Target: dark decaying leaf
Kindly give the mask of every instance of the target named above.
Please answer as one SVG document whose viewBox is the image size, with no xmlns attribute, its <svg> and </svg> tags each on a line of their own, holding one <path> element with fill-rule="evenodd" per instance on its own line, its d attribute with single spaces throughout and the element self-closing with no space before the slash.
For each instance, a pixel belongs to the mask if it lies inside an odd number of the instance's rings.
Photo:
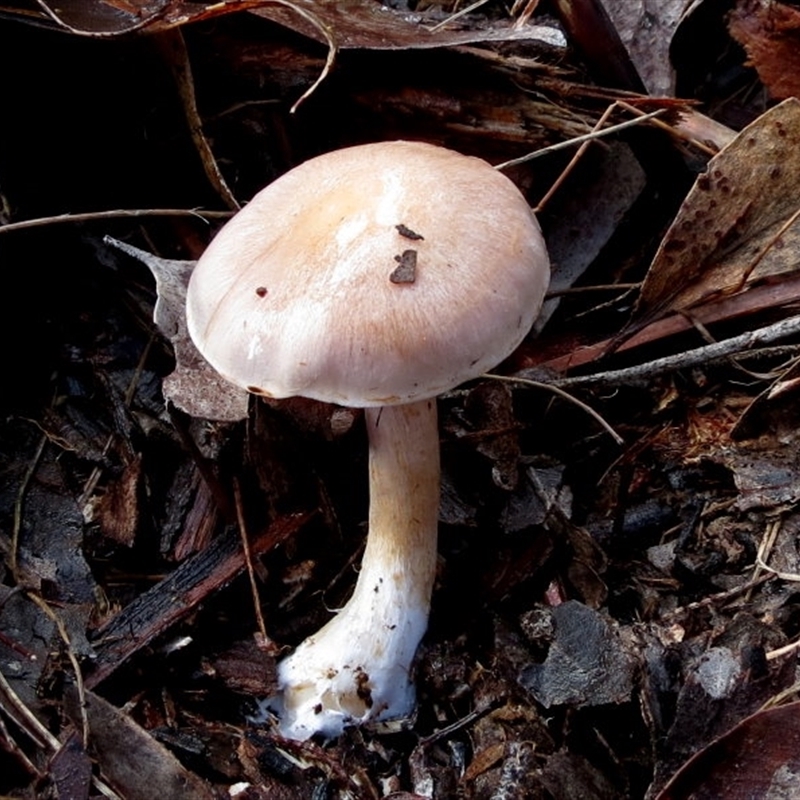
<svg viewBox="0 0 800 800">
<path fill-rule="evenodd" d="M 682 768 L 657 797 L 656 800 L 718 800 L 723 797 L 727 800 L 765 800 L 796 797 L 800 781 L 800 703 L 791 703 L 786 705 L 756 712 L 698 753 Z"/>
<path fill-rule="evenodd" d="M 718 447 L 709 448 L 708 457 L 726 465 L 731 471 L 739 493 L 736 503 L 741 510 L 756 508 L 773 508 L 797 502 L 800 497 L 800 485 L 796 479 L 800 466 L 800 452 L 796 430 L 782 442 L 776 437 L 766 435 L 758 439 L 744 441 L 734 448 L 722 441 Z"/>
<path fill-rule="evenodd" d="M 586 759 L 577 756 L 567 751 L 560 751 L 550 758 L 539 779 L 551 796 L 560 800 L 580 800 L 591 797 L 595 800 L 621 800 L 621 795 L 604 775 Z"/>
<path fill-rule="evenodd" d="M 659 757 L 652 787 L 658 791 L 686 761 L 791 685 L 794 680 L 792 658 L 767 660 L 766 652 L 783 641 L 773 630 L 744 609 L 714 638 L 703 636 L 706 642 L 696 639 L 682 644 L 681 685 L 676 694 L 669 687 L 670 680 L 674 683 L 677 645 L 666 642 L 651 642 L 646 675 L 645 696 L 655 718 L 664 726 L 657 747 Z"/>
<path fill-rule="evenodd" d="M 553 609 L 554 638 L 545 662 L 525 668 L 519 678 L 521 685 L 530 691 L 544 707 L 566 704 L 613 704 L 627 701 L 631 695 L 636 658 L 625 647 L 606 620 L 597 612 L 575 601 L 568 601 Z"/>
<path fill-rule="evenodd" d="M 674 91 L 675 75 L 669 57 L 669 50 L 673 35 L 688 3 L 683 0 L 603 0 L 604 5 L 646 88 L 653 95 L 672 95 Z"/>
<path fill-rule="evenodd" d="M 50 762 L 50 769 L 59 800 L 88 800 L 92 774 L 92 761 L 83 746 L 77 733 L 72 732 L 63 743 Z"/>
<path fill-rule="evenodd" d="M 622 143 L 612 143 L 590 153 L 582 162 L 572 179 L 580 182 L 581 192 L 570 191 L 572 180 L 557 194 L 546 211 L 552 219 L 548 226 L 548 249 L 552 263 L 550 291 L 554 293 L 565 290 L 575 285 L 608 243 L 646 185 L 646 176 L 631 148 Z M 535 325 L 536 330 L 542 330 L 559 305 L 557 296 L 546 303 Z"/>
<path fill-rule="evenodd" d="M 92 692 L 86 692 L 85 707 L 91 733 L 90 745 L 104 778 L 113 786 L 118 787 L 129 800 L 151 800 L 155 797 L 172 798 L 176 800 L 214 800 L 216 796 L 210 785 L 182 765 L 174 755 L 122 711 Z M 79 720 L 78 699 L 76 693 L 71 699 L 69 711 L 75 720 Z"/>
<path fill-rule="evenodd" d="M 506 383 L 486 382 L 481 384 L 469 393 L 465 406 L 466 418 L 471 428 L 464 436 L 473 437 L 477 450 L 492 462 L 492 477 L 498 487 L 508 490 L 514 489 L 518 481 L 520 450 L 518 441 L 517 424 L 513 413 L 512 394 Z"/>
<path fill-rule="evenodd" d="M 36 467 L 32 482 L 28 486 L 23 507 L 24 513 L 19 531 L 17 556 L 20 575 L 26 584 L 37 588 L 48 598 L 60 604 L 88 609 L 94 602 L 95 582 L 82 550 L 84 521 L 79 507 L 67 486 L 55 448 L 45 448 L 37 464 L 35 452 L 38 435 L 23 423 L 18 423 L 16 446 L 27 440 L 28 447 L 17 450 L 25 456 L 14 461 L 0 451 L 0 466 L 3 470 L 4 480 L 0 498 L 0 512 L 11 518 L 11 511 L 24 476 L 32 461 Z"/>
</svg>

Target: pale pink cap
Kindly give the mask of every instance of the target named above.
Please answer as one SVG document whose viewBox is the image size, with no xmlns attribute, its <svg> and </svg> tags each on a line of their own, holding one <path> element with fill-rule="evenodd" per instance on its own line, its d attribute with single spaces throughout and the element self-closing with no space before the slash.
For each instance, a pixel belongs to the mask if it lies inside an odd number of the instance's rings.
<svg viewBox="0 0 800 800">
<path fill-rule="evenodd" d="M 187 315 L 190 334 L 201 353 L 220 374 L 245 389 L 272 397 L 304 396 L 338 404 L 363 407 L 403 403 L 432 397 L 482 373 L 509 355 L 523 339 L 537 316 L 549 279 L 548 257 L 538 224 L 516 185 L 484 161 L 429 144 L 395 141 L 346 148 L 311 159 L 268 185 L 220 231 L 196 265 L 188 290 Z"/>
</svg>

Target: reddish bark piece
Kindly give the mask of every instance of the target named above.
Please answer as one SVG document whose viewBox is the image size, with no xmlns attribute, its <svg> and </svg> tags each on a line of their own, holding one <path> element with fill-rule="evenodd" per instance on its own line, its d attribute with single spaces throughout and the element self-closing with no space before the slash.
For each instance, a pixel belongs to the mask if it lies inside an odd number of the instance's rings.
<svg viewBox="0 0 800 800">
<path fill-rule="evenodd" d="M 139 523 L 139 495 L 141 490 L 142 468 L 142 459 L 137 454 L 125 467 L 119 477 L 110 481 L 104 494 L 98 496 L 93 506 L 93 520 L 98 522 L 104 535 L 120 544 L 130 547 L 134 545 Z"/>
<path fill-rule="evenodd" d="M 231 530 L 218 538 L 209 548 L 184 562 L 170 575 L 132 602 L 97 631 L 93 642 L 97 656 L 85 682 L 88 688 L 96 686 L 109 676 L 125 661 L 154 638 L 191 612 L 206 598 L 229 582 L 245 568 L 245 559 L 238 532 Z M 303 515 L 290 515 L 278 520 L 251 542 L 251 555 L 257 556 L 273 548 L 297 531 L 307 518 Z"/>
</svg>

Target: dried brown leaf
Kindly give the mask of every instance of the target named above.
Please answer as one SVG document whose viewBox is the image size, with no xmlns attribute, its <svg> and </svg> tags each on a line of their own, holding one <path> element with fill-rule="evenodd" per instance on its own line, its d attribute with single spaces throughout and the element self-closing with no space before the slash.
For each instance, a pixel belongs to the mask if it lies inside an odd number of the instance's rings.
<svg viewBox="0 0 800 800">
<path fill-rule="evenodd" d="M 672 39 L 686 5 L 686 0 L 602 0 L 604 5 L 644 84 L 649 92 L 655 95 L 674 95 L 674 72 L 669 57 L 669 50 Z"/>
<path fill-rule="evenodd" d="M 645 279 L 637 309 L 637 327 L 671 311 L 685 310 L 713 296 L 732 293 L 758 280 L 795 271 L 800 253 L 800 225 L 796 216 L 800 211 L 800 202 L 796 190 L 800 177 L 800 100 L 790 99 L 768 111 L 747 127 L 723 150 L 709 162 L 706 172 L 698 178 L 659 247 Z"/>
<path fill-rule="evenodd" d="M 128 800 L 150 800 L 155 797 L 171 798 L 171 800 L 213 800 L 215 794 L 209 785 L 180 764 L 175 756 L 120 710 L 90 691 L 86 693 L 86 709 L 89 719 L 91 735 L 90 744 L 103 776 Z M 77 699 L 72 699 L 71 715 L 77 715 Z"/>
<path fill-rule="evenodd" d="M 323 43 L 341 48 L 398 49 L 443 47 L 489 41 L 537 41 L 547 48 L 563 49 L 567 45 L 562 33 L 555 25 L 517 24 L 511 16 L 494 20 L 467 15 L 447 24 L 448 14 L 432 4 L 426 9 L 412 11 L 369 0 L 354 0 L 344 3 L 339 0 L 229 0 L 223 3 L 190 2 L 186 0 L 65 0 L 56 4 L 45 0 L 37 0 L 39 6 L 54 23 L 74 33 L 92 36 L 116 36 L 145 28 L 150 31 L 163 30 L 189 23 L 247 10 Z"/>
<path fill-rule="evenodd" d="M 163 259 L 107 236 L 106 242 L 144 263 L 155 277 L 158 298 L 154 310 L 154 321 L 159 328 L 173 343 L 177 368 L 163 380 L 163 390 L 165 398 L 193 417 L 219 421 L 237 421 L 247 417 L 248 394 L 223 378 L 206 362 L 193 343 L 188 333 L 185 316 L 185 299 L 189 280 L 195 262 Z"/>
<path fill-rule="evenodd" d="M 723 797 L 733 800 L 759 800 L 768 798 L 795 797 L 800 773 L 800 703 L 793 704 L 758 712 L 745 720 L 697 754 L 683 767 L 658 796 L 656 800 L 710 800 Z"/>
<path fill-rule="evenodd" d="M 417 11 L 400 8 L 392 8 L 390 4 L 364 0 L 344 3 L 339 0 L 295 0 L 295 5 L 314 15 L 332 34 L 339 48 L 396 49 L 409 49 L 443 47 L 493 41 L 537 41 L 548 47 L 564 48 L 566 43 L 560 30 L 553 25 L 524 24 L 518 26 L 512 17 L 493 20 L 466 15 L 447 24 L 448 15 L 434 4 L 421 4 Z M 290 9 L 272 5 L 258 10 L 256 14 L 270 19 L 302 34 L 321 41 L 319 31 Z"/>
<path fill-rule="evenodd" d="M 740 0 L 730 17 L 729 30 L 734 39 L 744 46 L 750 62 L 773 98 L 780 99 L 800 96 L 800 9 L 770 0 Z"/>
</svg>

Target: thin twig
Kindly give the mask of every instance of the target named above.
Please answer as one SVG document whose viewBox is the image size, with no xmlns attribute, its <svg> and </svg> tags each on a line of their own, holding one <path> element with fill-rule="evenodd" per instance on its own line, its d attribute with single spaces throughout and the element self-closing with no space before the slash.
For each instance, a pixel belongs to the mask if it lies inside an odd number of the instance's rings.
<svg viewBox="0 0 800 800">
<path fill-rule="evenodd" d="M 38 594 L 29 590 L 26 594 L 55 625 L 60 637 L 66 648 L 67 654 L 74 672 L 78 697 L 81 721 L 81 736 L 84 749 L 88 746 L 89 726 L 85 693 L 85 688 L 81 669 L 68 632 L 61 617 L 54 610 L 47 601 Z"/>
<path fill-rule="evenodd" d="M 768 572 L 781 580 L 794 583 L 800 583 L 800 573 L 793 573 L 780 571 L 773 568 L 766 564 L 762 558 L 757 555 L 756 560 L 757 565 L 763 570 Z"/>
<path fill-rule="evenodd" d="M 563 289 L 548 291 L 545 296 L 545 300 L 551 299 L 568 295 L 587 294 L 599 292 L 620 291 L 626 291 L 635 290 L 641 288 L 642 282 L 632 282 L 630 283 L 600 284 L 587 286 L 569 287 Z"/>
<path fill-rule="evenodd" d="M 255 613 L 263 647 L 270 652 L 275 652 L 279 650 L 268 635 L 262 612 L 247 530 L 244 514 L 240 488 L 238 481 L 234 480 L 233 490 L 238 526 L 242 543 L 249 580 Z"/>
<path fill-rule="evenodd" d="M 525 163 L 545 155 L 593 140 L 603 138 L 623 130 L 646 122 L 664 113 L 663 109 L 643 115 L 635 119 L 629 120 L 599 131 L 595 131 L 554 144 L 517 158 L 495 165 L 495 169 L 502 170 Z"/>
<path fill-rule="evenodd" d="M 796 681 L 795 683 L 774 695 L 763 704 L 759 710 L 762 711 L 782 705 L 783 705 L 786 700 L 800 693 L 800 681 Z"/>
<path fill-rule="evenodd" d="M 454 13 L 439 23 L 428 29 L 430 33 L 434 33 L 445 27 L 452 22 L 486 4 L 489 0 L 477 0 L 470 5 Z"/>
<path fill-rule="evenodd" d="M 320 74 L 311 86 L 298 99 L 291 107 L 290 113 L 294 113 L 302 102 L 310 96 L 326 78 L 330 72 L 334 63 L 338 48 L 331 29 L 320 19 L 309 11 L 288 0 L 229 0 L 225 2 L 212 3 L 193 12 L 191 17 L 185 16 L 161 25 L 160 31 L 178 28 L 190 19 L 195 22 L 213 18 L 221 14 L 228 14 L 239 11 L 252 10 L 270 5 L 279 5 L 292 11 L 304 19 L 321 33 L 328 47 L 328 51 L 325 64 Z M 140 19 L 134 24 L 108 31 L 86 30 L 71 25 L 54 12 L 44 0 L 39 0 L 40 5 L 48 16 L 62 28 L 74 34 L 94 38 L 112 38 L 138 31 L 156 23 L 174 7 L 171 3 L 164 3 L 151 15 Z"/>
<path fill-rule="evenodd" d="M 709 345 L 662 358 L 631 367 L 580 376 L 540 380 L 547 385 L 563 388 L 581 387 L 602 385 L 611 386 L 634 381 L 641 381 L 674 371 L 710 363 L 747 351 L 756 345 L 768 344 L 786 337 L 800 333 L 800 316 L 794 316 L 768 326 L 752 331 Z M 524 369 L 518 377 L 526 377 Z"/>
<path fill-rule="evenodd" d="M 539 4 L 539 0 L 516 0 L 510 12 L 512 16 L 519 14 L 514 24 L 514 29 L 518 30 L 525 26 Z M 521 7 L 525 1 L 525 8 Z"/>
<path fill-rule="evenodd" d="M 19 563 L 18 552 L 24 502 L 28 487 L 38 466 L 48 440 L 47 435 L 42 437 L 28 467 L 24 474 L 15 500 L 13 516 L 11 542 L 9 556 L 9 567 L 14 583 L 19 585 Z"/>
<path fill-rule="evenodd" d="M 783 524 L 783 520 L 779 517 L 770 521 L 759 545 L 756 556 L 756 564 L 754 567 L 752 578 L 754 580 L 760 576 L 764 570 L 761 565 L 768 560 Z M 752 592 L 748 592 L 745 600 L 749 600 Z"/>
<path fill-rule="evenodd" d="M 788 655 L 796 651 L 800 650 L 800 639 L 776 649 L 767 652 L 765 657 L 769 661 L 774 660 L 783 656 Z"/>
<path fill-rule="evenodd" d="M 252 10 L 271 5 L 277 5 L 288 9 L 302 18 L 318 31 L 324 39 L 328 49 L 325 63 L 319 75 L 307 90 L 303 92 L 290 108 L 290 113 L 295 113 L 301 104 L 313 94 L 330 73 L 335 62 L 338 48 L 332 29 L 325 22 L 310 11 L 289 0 L 230 0 L 226 2 L 216 3 L 207 6 L 192 17 L 193 21 L 199 21 L 212 18 L 221 13 L 229 13 L 236 11 Z M 180 26 L 179 22 L 172 27 Z"/>
<path fill-rule="evenodd" d="M 715 149 L 679 129 L 660 120 L 656 120 L 653 124 L 657 127 L 667 132 L 673 136 L 689 143 L 706 154 L 713 157 L 719 152 Z M 644 115 L 644 112 L 632 105 L 621 100 L 616 102 L 620 107 L 636 115 Z"/>
<path fill-rule="evenodd" d="M 1 671 L 0 672 L 0 691 L 5 697 L 9 706 L 14 713 L 11 715 L 17 725 L 24 730 L 29 737 L 40 747 L 45 748 L 54 753 L 60 746 L 60 742 L 40 721 L 18 696 Z"/>
<path fill-rule="evenodd" d="M 2 719 L 0 717 L 0 744 L 11 756 L 15 757 L 28 773 L 38 780 L 41 780 L 44 776 L 28 757 L 21 747 L 15 741 Z"/>
<path fill-rule="evenodd" d="M 533 210 L 535 214 L 541 213 L 547 204 L 567 179 L 569 175 L 587 151 L 592 141 L 587 141 L 582 143 L 569 162 L 538 203 Z M 601 130 L 608 119 L 618 105 L 616 102 L 608 106 L 592 129 L 593 132 Z"/>
<path fill-rule="evenodd" d="M 740 280 L 737 291 L 743 288 L 756 268 L 780 239 L 783 235 L 797 220 L 800 216 L 800 208 L 798 208 L 770 238 L 765 244 L 760 251 L 748 266 Z"/>
<path fill-rule="evenodd" d="M 426 747 L 470 725 L 485 715 L 493 710 L 492 704 L 484 708 L 475 709 L 456 721 L 445 727 L 435 731 L 431 734 L 421 739 L 419 743 L 422 747 Z"/>
<path fill-rule="evenodd" d="M 331 29 L 320 19 L 308 11 L 286 0 L 271 0 L 276 4 L 289 8 L 300 16 L 318 30 L 325 38 L 328 49 L 325 63 L 320 74 L 312 84 L 295 102 L 290 109 L 290 113 L 295 113 L 301 104 L 312 95 L 329 74 L 333 67 L 337 53 L 338 48 Z"/>
<path fill-rule="evenodd" d="M 228 185 L 219 167 L 211 147 L 203 130 L 203 124 L 198 110 L 192 70 L 187 48 L 180 27 L 161 32 L 155 39 L 172 73 L 181 102 L 192 141 L 199 156 L 208 180 L 225 204 L 233 210 L 239 210 L 241 206 Z"/>
<path fill-rule="evenodd" d="M 117 209 L 102 211 L 57 215 L 26 220 L 0 225 L 0 235 L 12 232 L 34 228 L 67 223 L 77 223 L 120 218 L 184 216 L 193 216 L 202 220 L 231 217 L 233 211 L 205 211 L 198 209 Z"/>
<path fill-rule="evenodd" d="M 711 595 L 700 600 L 675 609 L 668 612 L 661 616 L 661 620 L 665 621 L 676 618 L 693 611 L 713 605 L 719 605 L 728 601 L 741 594 L 751 592 L 753 588 L 757 587 L 773 579 L 773 575 L 770 574 L 762 575 L 757 578 L 746 582 L 741 585 L 728 590 Z"/>
<path fill-rule="evenodd" d="M 482 377 L 507 382 L 524 385 L 548 391 L 574 404 L 598 422 L 612 437 L 618 445 L 622 445 L 624 440 L 595 410 L 559 387 L 553 384 L 516 376 L 505 376 L 486 372 Z"/>
<path fill-rule="evenodd" d="M 41 748 L 46 748 L 49 752 L 54 753 L 60 749 L 61 743 L 44 725 L 19 697 L 0 670 L 0 690 L 15 713 L 12 717 L 18 726 L 23 729 L 32 740 Z M 92 782 L 96 789 L 111 800 L 123 800 L 116 792 L 97 776 L 92 776 Z"/>
</svg>

